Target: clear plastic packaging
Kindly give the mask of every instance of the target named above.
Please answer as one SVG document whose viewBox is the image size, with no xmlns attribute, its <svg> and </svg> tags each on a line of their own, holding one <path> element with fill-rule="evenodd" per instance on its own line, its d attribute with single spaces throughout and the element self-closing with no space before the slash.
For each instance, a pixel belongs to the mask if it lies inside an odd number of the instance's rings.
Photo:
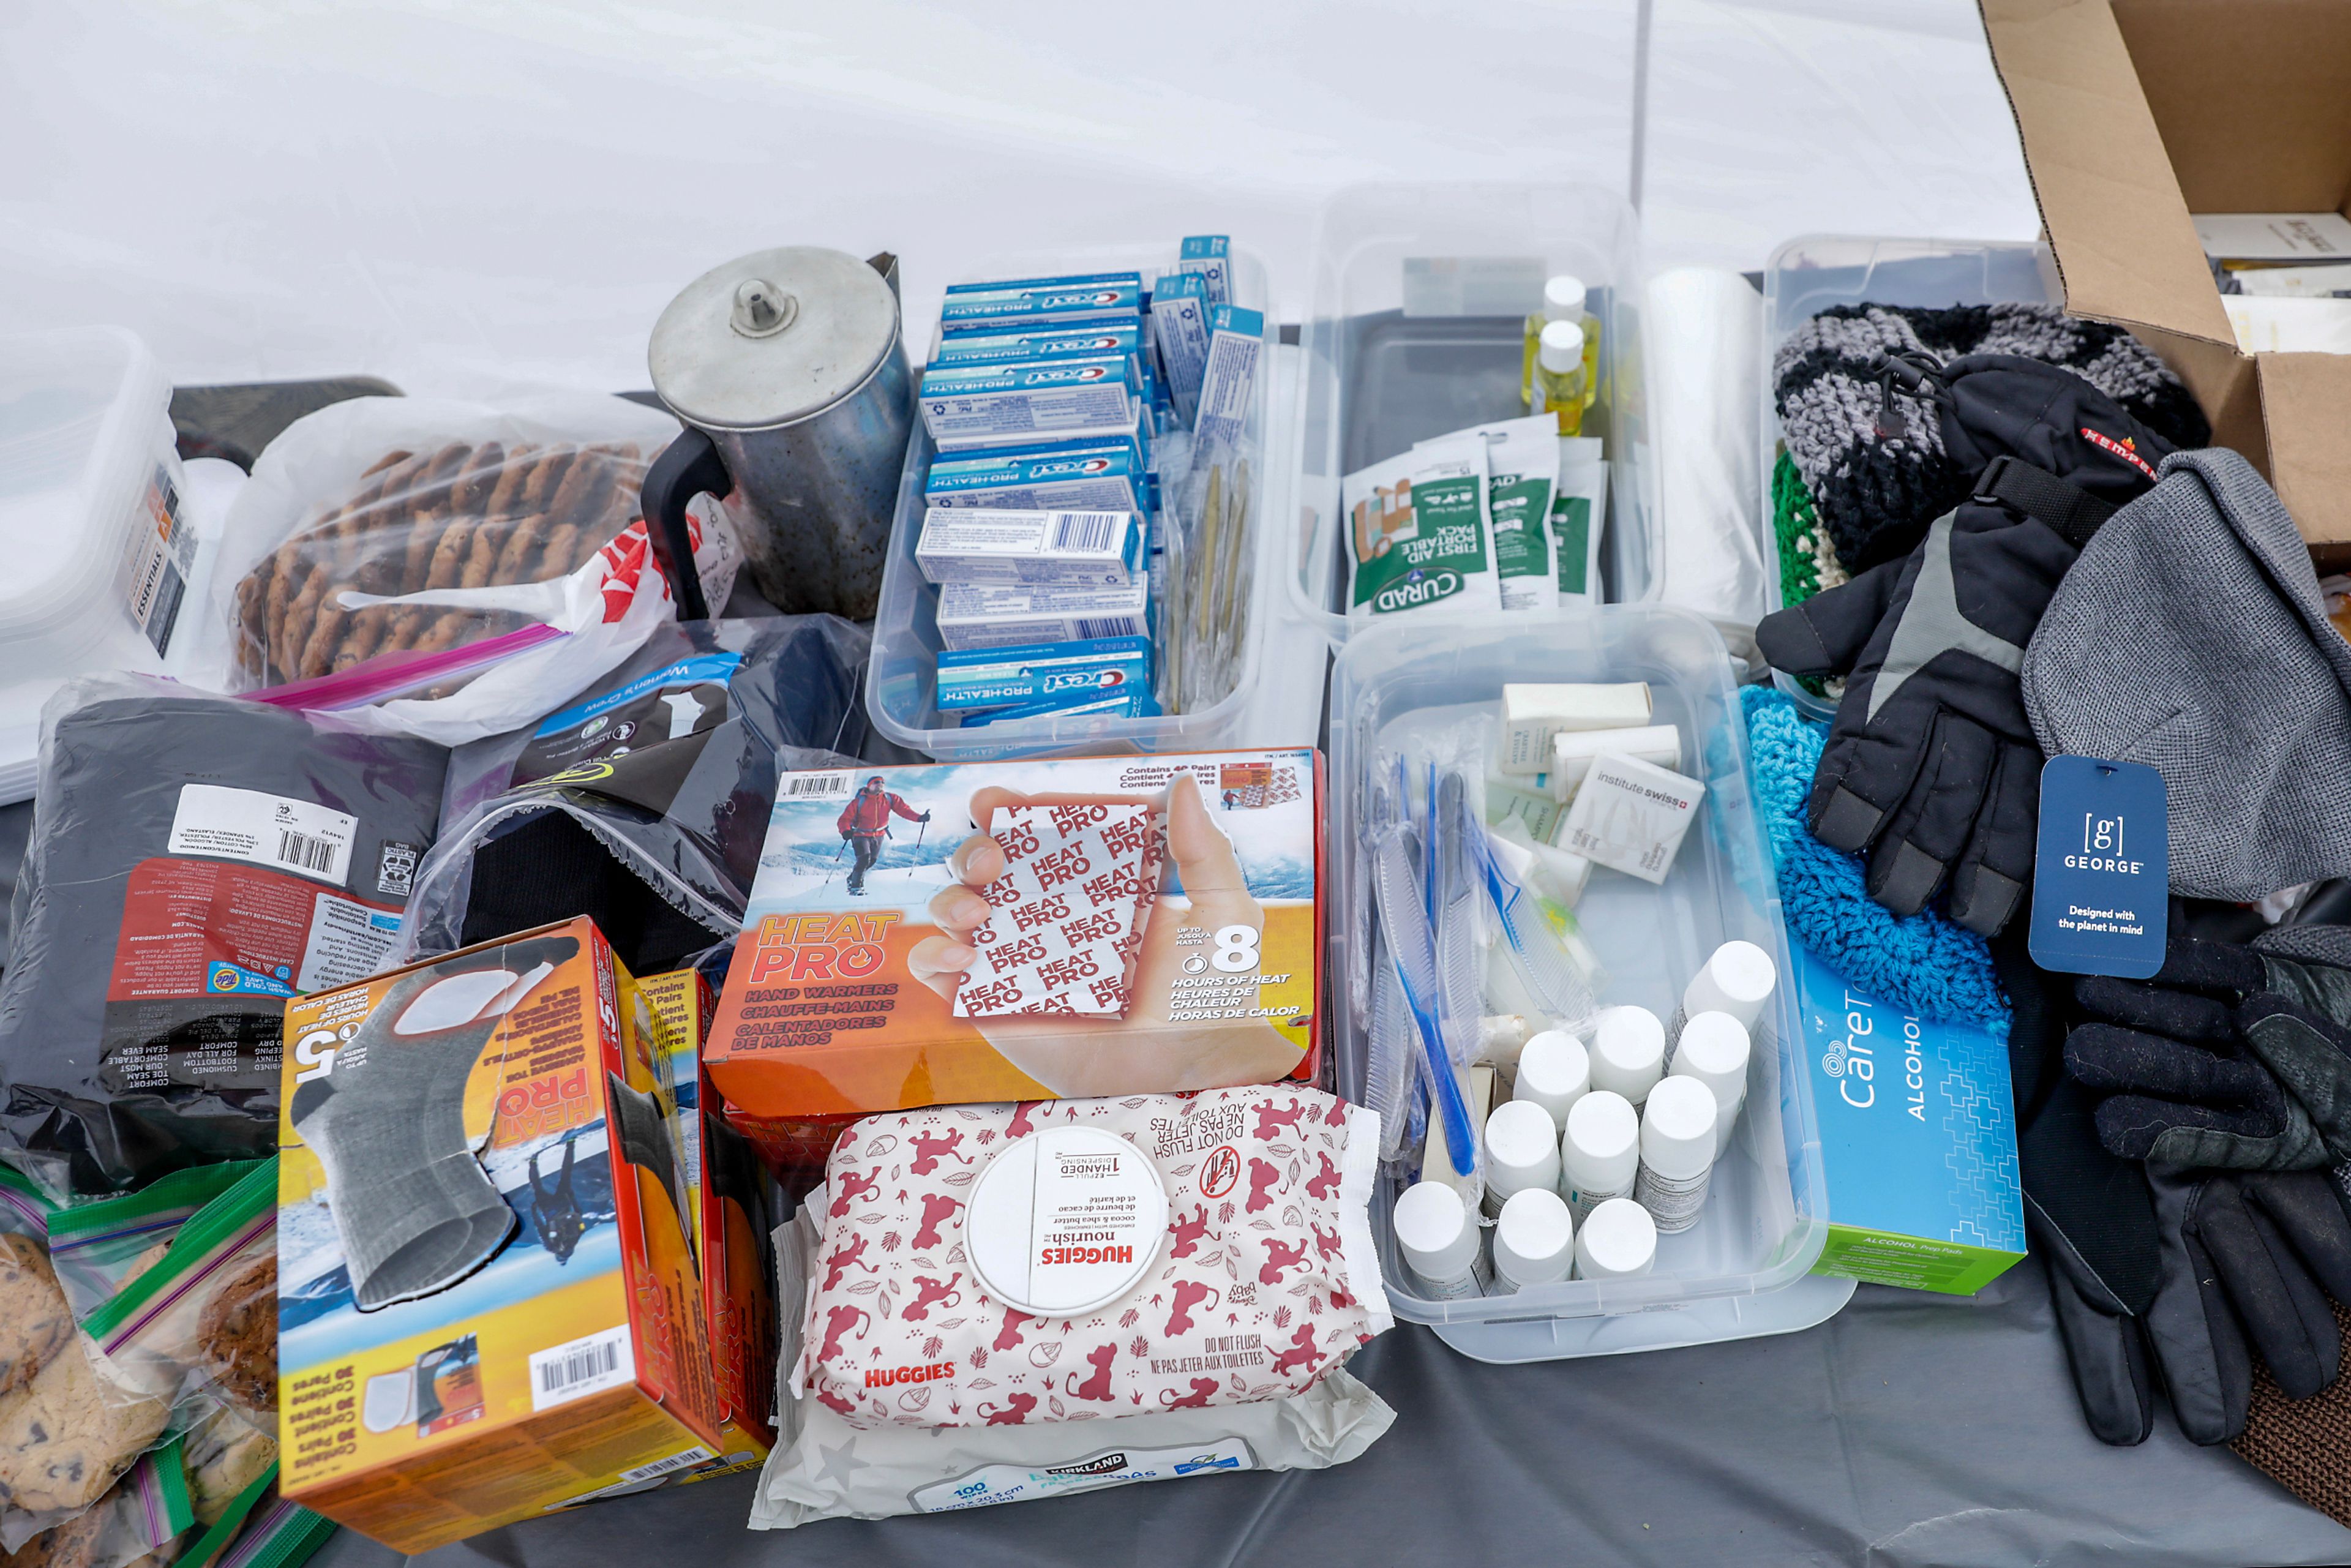
<svg viewBox="0 0 2351 1568">
<path fill-rule="evenodd" d="M 140 340 L 123 328 L 94 327 L 0 338 L 0 557 L 8 566 L 0 578 L 0 804 L 31 796 L 40 706 L 66 678 L 120 668 L 158 673 L 180 630 L 178 620 L 194 571 L 194 539 L 179 515 L 185 483 L 168 413 L 171 382 Z"/>
<path fill-rule="evenodd" d="M 1300 530 L 1280 569 L 1292 608 L 1321 626 L 1334 646 L 1349 637 L 1343 476 L 1445 433 L 1522 415 L 1524 326 L 1551 277 L 1568 272 L 1583 280 L 1600 329 L 1598 396 L 1583 418 L 1582 434 L 1604 438 L 1612 503 L 1601 555 L 1604 588 L 1610 601 L 1643 601 L 1654 591 L 1646 422 L 1641 387 L 1638 221 L 1620 195 L 1594 185 L 1450 183 L 1353 186 L 1333 195 L 1320 218 L 1311 314 L 1301 335 L 1305 361 L 1299 400 L 1301 472 L 1294 511 Z"/>
<path fill-rule="evenodd" d="M 1497 702 L 1504 681 L 1648 681 L 1660 721 L 1677 724 L 1688 741 L 1684 766 L 1708 787 L 1698 819 L 1663 886 L 1595 870 L 1577 913 L 1611 977 L 1597 1000 L 1671 1014 L 1690 975 L 1728 938 L 1750 940 L 1785 962 L 1778 899 L 1747 779 L 1744 735 L 1727 653 L 1718 633 L 1694 614 L 1656 606 L 1606 606 L 1584 615 L 1510 624 L 1423 622 L 1375 628 L 1349 642 L 1332 678 L 1332 843 L 1351 844 L 1373 780 L 1366 776 L 1397 720 L 1427 724 Z M 1372 1210 L 1391 1301 L 1399 1317 L 1433 1323 L 1459 1350 L 1495 1360 L 1533 1359 L 1708 1341 L 1806 1326 L 1834 1312 L 1851 1293 L 1843 1281 L 1806 1280 L 1826 1236 L 1825 1189 L 1809 1082 L 1793 1054 L 1799 1036 L 1792 1003 L 1784 993 L 1772 998 L 1769 1042 L 1759 1030 L 1747 1104 L 1697 1224 L 1661 1241 L 1656 1270 L 1637 1279 L 1558 1281 L 1529 1287 L 1508 1298 L 1433 1299 L 1416 1281 L 1395 1249 L 1387 1213 L 1403 1185 L 1399 1172 L 1384 1169 Z M 1353 1099 L 1366 1070 L 1364 1020 L 1343 988 L 1333 998 L 1334 1058 L 1341 1094 Z M 1356 858 L 1334 858 L 1332 961 L 1343 964 L 1358 937 L 1336 918 L 1352 906 Z"/>
<path fill-rule="evenodd" d="M 2044 303 L 2063 298 L 2051 252 L 2040 244 L 1808 235 L 1786 241 L 1772 254 L 1765 269 L 1760 489 L 1766 613 L 1783 608 L 1780 551 L 1772 517 L 1772 470 L 1783 439 L 1772 399 L 1772 361 L 1782 343 L 1810 318 L 1830 307 L 1866 303 L 1933 308 L 2007 302 Z M 1774 671 L 1773 679 L 1808 717 L 1832 717 L 1837 705 L 1807 692 L 1793 678 Z"/>
<path fill-rule="evenodd" d="M 1213 600 L 1178 591 L 1168 598 L 1167 613 L 1186 612 L 1188 641 L 1208 649 L 1209 668 L 1196 651 L 1180 653 L 1176 680 L 1185 696 L 1177 710 L 1143 717 L 1068 713 L 960 727 L 937 709 L 935 658 L 943 645 L 936 623 L 938 591 L 925 580 L 914 558 L 925 511 L 924 482 L 936 448 L 919 423 L 909 442 L 877 612 L 865 698 L 872 716 L 887 739 L 950 763 L 1003 757 L 1210 750 L 1249 738 L 1238 733 L 1277 599 L 1265 587 L 1277 580 L 1286 537 L 1272 522 L 1286 516 L 1294 423 L 1274 395 L 1279 332 L 1264 260 L 1237 246 L 1229 253 L 1232 304 L 1263 313 L 1257 384 L 1238 459 L 1217 465 L 1213 494 L 1208 480 L 1165 486 L 1163 504 L 1196 521 L 1194 557 L 1185 558 L 1177 529 L 1170 528 L 1165 579 L 1211 577 L 1230 589 Z M 1002 256 L 966 273 L 973 280 L 1119 270 L 1174 271 L 1176 239 L 1161 243 Z M 1155 438 L 1155 447 L 1187 441 L 1181 432 Z"/>
<path fill-rule="evenodd" d="M 677 427 L 670 415 L 619 398 L 572 396 L 531 399 L 507 408 L 430 399 L 355 398 L 298 420 L 266 448 L 225 521 L 210 616 L 227 646 L 219 674 L 235 689 L 269 688 L 266 700 L 314 709 L 352 710 L 360 720 L 453 744 L 514 727 L 553 708 L 629 653 L 674 611 L 638 514 L 644 472 Z M 705 596 L 723 604 L 740 557 L 730 527 L 705 500 L 690 518 Z"/>
</svg>

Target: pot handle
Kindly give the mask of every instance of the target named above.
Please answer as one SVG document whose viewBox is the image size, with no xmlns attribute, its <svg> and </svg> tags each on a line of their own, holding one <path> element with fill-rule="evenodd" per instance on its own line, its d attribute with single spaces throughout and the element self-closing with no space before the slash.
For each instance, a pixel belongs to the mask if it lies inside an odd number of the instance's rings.
<svg viewBox="0 0 2351 1568">
<path fill-rule="evenodd" d="M 710 615 L 693 556 L 685 507 L 694 497 L 705 493 L 721 498 L 730 495 L 735 484 L 709 434 L 689 424 L 670 443 L 648 470 L 641 491 L 642 515 L 646 523 L 652 550 L 673 588 L 681 621 L 702 621 Z"/>
</svg>

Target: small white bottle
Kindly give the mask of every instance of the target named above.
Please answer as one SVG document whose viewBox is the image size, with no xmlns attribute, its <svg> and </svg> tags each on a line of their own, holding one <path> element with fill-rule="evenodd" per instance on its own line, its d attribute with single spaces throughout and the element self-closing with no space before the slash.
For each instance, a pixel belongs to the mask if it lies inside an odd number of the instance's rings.
<svg viewBox="0 0 2351 1568">
<path fill-rule="evenodd" d="M 1665 1030 L 1655 1014 L 1639 1006 L 1619 1006 L 1600 1009 L 1590 1055 L 1592 1088 L 1617 1093 L 1635 1106 L 1641 1104 L 1664 1073 Z"/>
<path fill-rule="evenodd" d="M 1486 1158 L 1484 1211 L 1489 1218 L 1498 1217 L 1503 1204 L 1518 1192 L 1531 1188 L 1558 1188 L 1561 1165 L 1558 1131 L 1544 1108 L 1529 1101 L 1513 1100 L 1493 1109 L 1484 1129 Z"/>
<path fill-rule="evenodd" d="M 1503 1206 L 1493 1237 L 1493 1271 L 1499 1285 L 1510 1291 L 1564 1280 L 1569 1275 L 1574 1260 L 1573 1219 L 1567 1205 L 1554 1191 L 1531 1187 L 1516 1194 Z"/>
<path fill-rule="evenodd" d="M 1567 1114 L 1562 1155 L 1565 1195 L 1577 1224 L 1582 1225 L 1601 1203 L 1613 1198 L 1629 1198 L 1634 1190 L 1639 1161 L 1639 1118 L 1630 1103 L 1618 1093 L 1596 1088 L 1579 1099 Z"/>
<path fill-rule="evenodd" d="M 1670 1076 L 1687 1076 L 1703 1082 L 1714 1094 L 1718 1106 L 1715 1157 L 1719 1160 L 1727 1148 L 1746 1093 L 1751 1043 L 1748 1030 L 1728 1013 L 1709 1010 L 1691 1016 L 1682 1032 Z"/>
<path fill-rule="evenodd" d="M 1570 1110 L 1590 1089 L 1590 1061 L 1585 1047 L 1572 1035 L 1558 1030 L 1546 1030 L 1529 1039 L 1519 1058 L 1513 1099 L 1539 1104 L 1550 1116 L 1555 1128 L 1563 1129 Z"/>
<path fill-rule="evenodd" d="M 1457 1188 L 1442 1182 L 1422 1181 L 1410 1187 L 1397 1197 L 1392 1216 L 1395 1239 L 1406 1263 L 1438 1300 L 1471 1299 L 1489 1293 L 1493 1280 L 1481 1250 L 1479 1230 Z"/>
<path fill-rule="evenodd" d="M 1539 338 L 1531 402 L 1532 413 L 1552 414 L 1561 436 L 1579 435 L 1582 419 L 1591 402 L 1586 376 L 1587 340 L 1583 328 L 1576 322 L 1554 321 L 1544 327 Z"/>
<path fill-rule="evenodd" d="M 1674 1076 L 1662 1081 L 1651 1094 L 1643 1113 L 1635 1200 L 1648 1211 L 1661 1233 L 1677 1233 L 1694 1225 L 1705 1199 L 1714 1158 L 1718 1106 L 1711 1090 L 1694 1077 Z"/>
<path fill-rule="evenodd" d="M 1649 1212 L 1630 1199 L 1613 1199 L 1599 1205 L 1579 1227 L 1575 1245 L 1575 1277 L 1582 1280 L 1627 1278 L 1648 1274 L 1655 1263 L 1657 1231 Z"/>
<path fill-rule="evenodd" d="M 1576 323 L 1592 348 L 1585 363 L 1587 382 L 1596 371 L 1597 321 L 1586 309 L 1588 291 L 1582 279 L 1562 273 L 1546 280 L 1541 308 L 1527 317 L 1524 325 L 1521 375 L 1521 404 L 1534 410 L 1535 371 L 1541 331 L 1546 326 L 1561 321 Z"/>
<path fill-rule="evenodd" d="M 1708 1010 L 1727 1013 L 1752 1034 L 1777 982 L 1776 966 L 1769 954 L 1753 943 L 1737 939 L 1721 945 L 1687 985 L 1681 1003 L 1668 1028 L 1667 1064 L 1670 1069 L 1682 1030 L 1689 1019 Z"/>
</svg>

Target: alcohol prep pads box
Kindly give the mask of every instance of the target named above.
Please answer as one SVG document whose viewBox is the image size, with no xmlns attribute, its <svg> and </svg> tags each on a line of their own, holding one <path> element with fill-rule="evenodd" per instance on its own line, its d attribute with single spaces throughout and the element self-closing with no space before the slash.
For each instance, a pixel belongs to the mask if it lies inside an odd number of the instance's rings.
<svg viewBox="0 0 2351 1568">
<path fill-rule="evenodd" d="M 2027 1249 L 2006 1041 L 1980 1025 L 1927 1021 L 1855 989 L 1805 949 L 1791 946 L 1792 975 L 1804 1036 L 1802 1056 L 1813 1080 L 1827 1185 L 1829 1237 L 1814 1272 L 1958 1295 L 1974 1293 L 2018 1260 Z"/>
<path fill-rule="evenodd" d="M 790 1118 L 948 1103 L 1189 1090 L 1311 1075 L 1320 996 L 1322 779 L 1317 753 L 1296 750 L 1041 759 L 787 774 L 781 781 L 705 1063 L 729 1104 L 756 1118 Z"/>
</svg>

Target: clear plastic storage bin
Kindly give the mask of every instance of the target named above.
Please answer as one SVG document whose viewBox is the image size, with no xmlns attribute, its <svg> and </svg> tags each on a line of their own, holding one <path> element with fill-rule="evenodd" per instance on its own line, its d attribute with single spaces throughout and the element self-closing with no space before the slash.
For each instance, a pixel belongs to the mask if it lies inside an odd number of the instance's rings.
<svg viewBox="0 0 2351 1568">
<path fill-rule="evenodd" d="M 1594 185 L 1447 183 L 1352 186 L 1334 194 L 1323 212 L 1318 235 L 1311 315 L 1303 329 L 1297 552 L 1285 570 L 1296 606 L 1338 644 L 1349 635 L 1341 490 L 1344 475 L 1406 450 L 1416 442 L 1481 423 L 1525 415 L 1520 398 L 1524 318 L 1540 307 L 1545 279 L 1567 272 L 1587 285 L 1587 309 L 1601 321 L 1600 395 L 1584 418 L 1583 434 L 1604 438 L 1610 465 L 1608 517 L 1602 551 L 1603 587 L 1611 602 L 1641 601 L 1652 593 L 1647 458 L 1638 344 L 1641 282 L 1636 217 L 1620 195 Z"/>
<path fill-rule="evenodd" d="M 925 515 L 924 481 L 936 448 L 918 417 L 904 466 L 875 621 L 865 700 L 875 725 L 890 740 L 946 762 L 1019 757 L 1217 749 L 1249 738 L 1237 733 L 1264 644 L 1269 616 L 1284 610 L 1280 592 L 1264 591 L 1281 548 L 1279 528 L 1295 464 L 1292 411 L 1273 406 L 1279 334 L 1266 267 L 1260 256 L 1235 243 L 1228 258 L 1233 304 L 1264 313 L 1264 338 L 1248 423 L 1252 480 L 1247 505 L 1249 591 L 1234 687 L 1208 706 L 1143 719 L 1060 715 L 963 729 L 935 706 L 938 591 L 925 579 L 914 559 Z M 961 282 L 1131 269 L 1149 273 L 1173 270 L 1180 236 L 1171 234 L 1163 242 L 1093 249 L 1066 249 L 1007 256 L 964 273 Z M 917 332 L 908 324 L 909 358 L 926 362 L 935 330 L 933 323 Z"/>
<path fill-rule="evenodd" d="M 1369 765 L 1390 725 L 1422 709 L 1497 703 L 1505 682 L 1649 682 L 1656 718 L 1682 731 L 1685 766 L 1708 787 L 1701 810 L 1662 888 L 1598 867 L 1575 913 L 1611 977 L 1602 1004 L 1637 1003 L 1670 1019 L 1686 983 L 1722 941 L 1745 938 L 1773 955 L 1783 976 L 1751 1062 L 1748 1099 L 1696 1225 L 1660 1239 L 1656 1270 L 1642 1279 L 1562 1281 L 1492 1297 L 1445 1301 L 1428 1295 L 1395 1249 L 1389 1214 L 1402 1184 L 1385 1177 L 1373 1197 L 1374 1226 L 1391 1302 L 1398 1316 L 1431 1324 L 1459 1351 L 1488 1360 L 1532 1360 L 1699 1343 L 1807 1327 L 1834 1313 L 1851 1294 L 1851 1281 L 1807 1279 L 1824 1244 L 1827 1218 L 1821 1150 L 1808 1077 L 1796 1054 L 1801 1035 L 1774 882 L 1748 781 L 1745 735 L 1726 650 L 1717 632 L 1695 614 L 1662 606 L 1604 606 L 1591 611 L 1494 623 L 1401 620 L 1363 631 L 1337 657 L 1330 694 L 1332 795 L 1328 858 L 1336 882 L 1328 938 L 1337 1085 L 1343 1097 L 1360 1095 L 1367 1046 L 1345 982 L 1360 935 L 1348 927 L 1360 869 L 1355 838 Z"/>
<path fill-rule="evenodd" d="M 2063 298 L 2051 254 L 2038 244 L 1812 235 L 1789 240 L 1771 256 L 1765 274 L 1765 325 L 1761 490 L 1767 608 L 1782 608 L 1778 540 L 1771 520 L 1771 476 L 1783 439 L 1771 393 L 1773 359 L 1785 340 L 1809 318 L 1828 307 L 1865 303 L 1930 308 L 2014 302 L 2043 303 Z M 1792 678 L 1774 671 L 1775 681 L 1810 716 L 1828 718 L 1835 707 L 1805 691 Z"/>
<path fill-rule="evenodd" d="M 27 799 L 33 793 L 39 712 L 44 702 L 68 677 L 102 670 L 160 671 L 191 583 L 195 545 L 179 519 L 184 483 L 169 414 L 170 382 L 139 338 L 120 327 L 89 327 L 0 339 L 0 557 L 7 565 L 0 579 L 0 804 Z"/>
</svg>

